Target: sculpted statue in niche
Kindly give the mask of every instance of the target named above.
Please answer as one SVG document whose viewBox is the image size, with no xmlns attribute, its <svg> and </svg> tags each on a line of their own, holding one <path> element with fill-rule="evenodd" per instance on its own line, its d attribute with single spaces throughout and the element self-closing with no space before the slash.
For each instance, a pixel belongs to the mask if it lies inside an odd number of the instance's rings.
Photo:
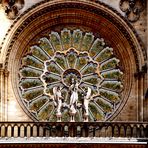
<svg viewBox="0 0 148 148">
<path fill-rule="evenodd" d="M 4 7 L 5 11 L 5 12 L 7 15 L 9 19 L 15 19 L 19 13 L 19 10 L 23 8 L 25 2 L 23 1 L 25 0 L 2 0 L 2 6 Z"/>
</svg>

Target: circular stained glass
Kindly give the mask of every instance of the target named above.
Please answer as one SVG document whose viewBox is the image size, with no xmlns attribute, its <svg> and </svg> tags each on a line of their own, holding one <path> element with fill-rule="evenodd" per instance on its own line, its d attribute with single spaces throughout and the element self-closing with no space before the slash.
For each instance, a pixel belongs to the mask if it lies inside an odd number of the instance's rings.
<svg viewBox="0 0 148 148">
<path fill-rule="evenodd" d="M 123 88 L 122 81 L 122 76 L 123 74 L 118 66 L 120 61 L 114 56 L 112 48 L 106 46 L 104 40 L 96 37 L 90 32 L 85 33 L 78 29 L 74 30 L 63 29 L 60 33 L 56 32 L 51 32 L 48 37 L 44 37 L 40 38 L 36 44 L 30 47 L 29 52 L 23 57 L 20 72 L 20 80 L 19 87 L 20 85 L 21 98 L 23 102 L 25 107 L 31 114 L 36 119 L 40 121 L 47 121 L 56 122 L 58 117 L 57 118 L 57 113 L 60 115 L 61 121 L 70 121 L 71 112 L 75 110 L 75 121 L 84 121 L 84 116 L 87 112 L 88 121 L 103 121 L 108 119 L 116 110 L 118 108 L 121 101 L 121 93 Z M 61 100 L 55 100 L 55 89 L 58 95 L 57 87 L 59 89 L 59 93 Z M 71 103 L 74 97 L 76 103 L 72 106 Z M 72 85 L 74 89 L 74 95 L 70 89 Z M 75 85 L 72 83 L 75 82 Z M 84 100 L 87 98 L 87 101 Z"/>
</svg>

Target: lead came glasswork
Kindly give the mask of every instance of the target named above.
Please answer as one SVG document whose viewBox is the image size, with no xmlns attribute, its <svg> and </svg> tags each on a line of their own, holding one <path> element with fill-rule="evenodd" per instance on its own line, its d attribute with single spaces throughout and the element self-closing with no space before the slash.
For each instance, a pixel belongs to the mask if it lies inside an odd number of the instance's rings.
<svg viewBox="0 0 148 148">
<path fill-rule="evenodd" d="M 84 111 L 84 107 L 86 110 L 88 105 L 88 121 L 103 121 L 108 119 L 116 110 L 119 106 L 122 99 L 121 95 L 123 88 L 122 82 L 123 74 L 119 67 L 120 60 L 115 57 L 113 53 L 113 49 L 105 45 L 104 39 L 95 38 L 92 32 L 83 32 L 79 29 L 71 30 L 64 28 L 60 33 L 52 31 L 49 37 L 43 37 L 39 39 L 37 44 L 30 47 L 29 53 L 24 56 L 21 63 L 19 85 L 21 97 L 25 107 L 31 114 L 36 120 L 43 121 L 49 121 L 53 122 L 58 121 L 56 117 L 59 117 L 59 121 L 84 121 L 85 116 Z M 75 105 L 70 108 L 70 93 L 69 89 L 73 80 L 76 81 L 78 86 L 77 95 L 78 93 L 78 99 Z M 62 99 L 62 107 L 58 108 L 59 116 L 57 115 L 57 111 L 53 97 L 54 98 L 53 90 L 59 86 Z M 74 106 L 76 110 L 75 119 L 71 119 L 72 115 L 69 115 L 70 111 Z M 83 100 L 85 99 L 87 90 L 90 92 L 89 101 Z"/>
</svg>

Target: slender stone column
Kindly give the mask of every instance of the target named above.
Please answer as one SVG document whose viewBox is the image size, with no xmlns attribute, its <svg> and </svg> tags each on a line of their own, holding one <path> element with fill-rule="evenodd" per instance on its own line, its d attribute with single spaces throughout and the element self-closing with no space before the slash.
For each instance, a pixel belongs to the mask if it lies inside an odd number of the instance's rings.
<svg viewBox="0 0 148 148">
<path fill-rule="evenodd" d="M 4 100 L 5 102 L 5 110 L 4 108 L 5 114 L 5 121 L 9 120 L 8 119 L 8 79 L 9 73 L 7 69 L 5 69 L 4 72 L 4 77 L 5 87 L 4 85 L 5 92 L 4 90 L 5 96 Z"/>
<path fill-rule="evenodd" d="M 8 112 L 7 114 L 7 110 L 8 104 L 7 106 L 8 94 L 8 71 L 2 68 L 2 66 L 0 66 L 0 121 L 7 121 L 7 116 Z"/>
<path fill-rule="evenodd" d="M 137 82 L 138 88 L 137 92 L 138 91 L 137 95 L 138 93 L 138 121 L 144 121 L 144 84 L 145 86 L 144 79 L 145 81 L 144 76 L 145 75 L 143 71 L 139 71 L 141 72 L 138 72 L 136 76 L 138 83 Z"/>
<path fill-rule="evenodd" d="M 143 88 L 143 76 L 142 76 L 139 81 L 139 98 L 138 96 L 140 105 L 139 112 L 139 121 L 143 121 L 143 103 L 144 99 Z"/>
<path fill-rule="evenodd" d="M 144 90 L 143 91 L 144 95 L 143 108 L 144 118 L 143 116 L 144 120 L 143 118 L 144 121 L 148 121 L 148 113 L 147 115 L 148 111 L 148 77 L 147 73 L 145 73 L 144 78 L 144 83 L 143 81 L 144 85 L 143 84 Z"/>
<path fill-rule="evenodd" d="M 4 121 L 4 70 L 1 65 L 0 70 L 0 121 Z"/>
</svg>

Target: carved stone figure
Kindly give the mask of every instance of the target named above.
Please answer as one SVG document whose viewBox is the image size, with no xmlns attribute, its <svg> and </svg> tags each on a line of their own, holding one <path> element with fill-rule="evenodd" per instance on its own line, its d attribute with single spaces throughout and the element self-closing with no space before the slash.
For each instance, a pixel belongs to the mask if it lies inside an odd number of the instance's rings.
<svg viewBox="0 0 148 148">
<path fill-rule="evenodd" d="M 88 86 L 86 94 L 84 97 L 84 103 L 83 101 L 84 107 L 84 121 L 88 121 L 88 114 L 89 116 L 88 108 L 91 95 L 91 90 Z"/>
<path fill-rule="evenodd" d="M 130 22 L 134 22 L 138 21 L 140 17 L 140 13 L 145 9 L 146 4 L 146 0 L 120 0 L 120 5 L 119 3 L 120 8 L 124 13 L 125 11 L 125 16 Z"/>
<path fill-rule="evenodd" d="M 54 100 L 53 99 L 54 104 L 57 108 L 57 115 L 61 116 L 59 115 L 61 115 L 62 101 L 62 96 L 60 87 L 58 86 L 59 87 L 55 87 L 53 88 Z"/>
<path fill-rule="evenodd" d="M 77 103 L 78 99 L 78 82 L 74 79 L 72 77 L 72 80 L 70 88 L 69 88 L 71 93 L 70 102 L 70 109 L 71 113 L 75 114 L 76 112 Z"/>
<path fill-rule="evenodd" d="M 15 19 L 18 14 L 19 14 L 19 10 L 23 8 L 24 4 L 24 0 L 2 0 L 2 6 L 4 7 L 5 11 L 5 12 L 7 15 L 9 19 Z"/>
</svg>

